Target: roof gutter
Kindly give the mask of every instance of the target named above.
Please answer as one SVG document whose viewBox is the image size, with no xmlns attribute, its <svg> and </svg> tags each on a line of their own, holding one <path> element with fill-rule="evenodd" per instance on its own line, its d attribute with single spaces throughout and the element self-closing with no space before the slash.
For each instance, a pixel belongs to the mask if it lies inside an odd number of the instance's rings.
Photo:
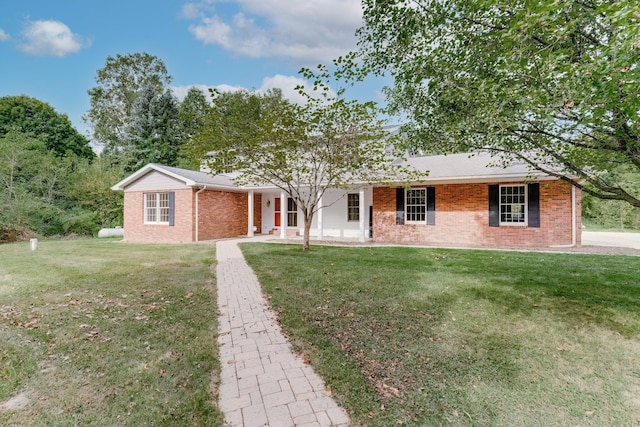
<svg viewBox="0 0 640 427">
<path fill-rule="evenodd" d="M 196 208 L 195 223 L 195 241 L 199 243 L 199 194 L 207 189 L 207 185 L 203 185 L 201 189 L 196 192 L 196 203 L 195 210 Z"/>
</svg>

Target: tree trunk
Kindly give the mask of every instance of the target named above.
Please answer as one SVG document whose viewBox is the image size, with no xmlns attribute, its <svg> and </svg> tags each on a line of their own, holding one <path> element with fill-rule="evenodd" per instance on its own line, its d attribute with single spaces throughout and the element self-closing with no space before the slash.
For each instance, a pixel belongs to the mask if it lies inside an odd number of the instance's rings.
<svg viewBox="0 0 640 427">
<path fill-rule="evenodd" d="M 303 247 L 303 251 L 308 251 L 310 247 L 310 237 L 309 235 L 312 223 L 313 215 L 307 215 L 305 211 L 304 220 L 304 226 Z"/>
</svg>

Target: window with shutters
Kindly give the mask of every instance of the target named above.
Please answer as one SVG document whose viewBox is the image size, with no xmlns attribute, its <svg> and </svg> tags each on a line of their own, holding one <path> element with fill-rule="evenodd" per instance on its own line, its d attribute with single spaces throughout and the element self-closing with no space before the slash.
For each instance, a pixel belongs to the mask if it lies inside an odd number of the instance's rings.
<svg viewBox="0 0 640 427">
<path fill-rule="evenodd" d="M 411 224 L 415 224 L 436 225 L 436 187 L 421 187 L 419 188 L 411 188 L 407 189 L 401 188 L 396 188 L 396 225 Z"/>
<path fill-rule="evenodd" d="M 427 203 L 426 188 L 418 188 L 414 189 L 407 189 L 406 192 L 405 201 L 406 223 L 425 223 L 426 219 Z"/>
<path fill-rule="evenodd" d="M 170 202 L 169 193 L 144 193 L 144 222 L 147 224 L 164 224 L 168 225 L 170 221 Z"/>
<path fill-rule="evenodd" d="M 527 185 L 501 185 L 500 188 L 499 210 L 500 214 L 500 225 L 527 225 Z"/>
</svg>

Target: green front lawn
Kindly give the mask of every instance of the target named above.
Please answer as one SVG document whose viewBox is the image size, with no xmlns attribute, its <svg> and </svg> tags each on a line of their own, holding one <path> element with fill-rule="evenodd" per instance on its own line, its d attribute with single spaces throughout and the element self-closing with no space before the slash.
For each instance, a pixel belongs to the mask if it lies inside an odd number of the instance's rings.
<svg viewBox="0 0 640 427">
<path fill-rule="evenodd" d="M 339 247 L 316 247 L 304 254 L 298 245 L 266 244 L 242 244 L 245 256 L 256 272 L 296 349 L 306 354 L 328 384 L 335 398 L 346 407 L 355 422 L 371 426 L 411 425 L 592 426 L 640 424 L 640 257 L 405 248 Z"/>
<path fill-rule="evenodd" d="M 29 243 L 0 245 L 0 426 L 127 426 L 222 425 L 222 416 L 215 403 L 215 389 L 219 367 L 217 355 L 215 281 L 211 269 L 216 257 L 213 246 L 181 245 L 143 245 L 123 244 L 113 239 L 40 242 L 37 251 L 29 251 Z"/>
</svg>

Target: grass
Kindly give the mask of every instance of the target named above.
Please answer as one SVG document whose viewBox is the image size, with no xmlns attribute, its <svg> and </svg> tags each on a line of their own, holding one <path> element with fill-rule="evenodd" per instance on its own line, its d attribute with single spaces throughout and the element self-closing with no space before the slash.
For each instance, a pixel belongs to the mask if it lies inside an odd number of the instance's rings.
<svg viewBox="0 0 640 427">
<path fill-rule="evenodd" d="M 242 244 L 245 256 L 256 272 L 296 350 L 306 354 L 332 390 L 333 396 L 347 409 L 355 423 L 370 426 L 411 425 L 584 426 L 640 425 L 640 257 L 405 248 L 317 247 L 304 254 L 298 245 L 266 244 Z"/>
<path fill-rule="evenodd" d="M 214 276 L 211 269 L 215 259 L 214 247 L 193 245 L 128 245 L 113 239 L 40 242 L 37 251 L 29 251 L 29 243 L 0 245 L 0 426 L 44 425 L 51 426 L 125 426 L 222 425 L 222 416 L 215 403 L 215 389 L 219 364 L 215 333 L 217 327 Z"/>
<path fill-rule="evenodd" d="M 612 232 L 635 233 L 640 233 L 639 229 L 625 227 L 615 226 L 609 226 L 601 224 L 583 221 L 584 226 L 586 231 L 597 232 Z"/>
</svg>

